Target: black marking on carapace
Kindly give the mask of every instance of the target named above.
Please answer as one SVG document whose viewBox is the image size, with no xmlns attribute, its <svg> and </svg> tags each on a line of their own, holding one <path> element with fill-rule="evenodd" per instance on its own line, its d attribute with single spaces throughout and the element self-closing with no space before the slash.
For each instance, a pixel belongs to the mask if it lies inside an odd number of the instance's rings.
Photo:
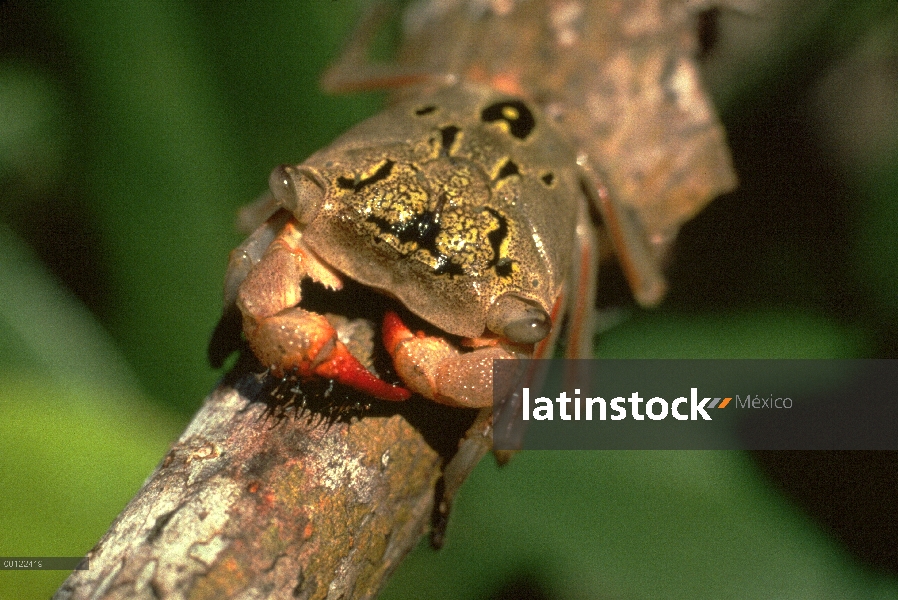
<svg viewBox="0 0 898 600">
<path fill-rule="evenodd" d="M 493 251 L 493 259 L 488 263 L 488 267 L 493 267 L 497 275 L 501 277 L 507 277 L 511 275 L 513 262 L 510 258 L 500 256 L 501 246 L 504 241 L 508 236 L 508 223 L 506 218 L 499 212 L 489 207 L 483 209 L 497 219 L 499 227 L 486 235 Z"/>
<path fill-rule="evenodd" d="M 554 174 L 551 172 L 547 172 L 541 176 L 541 180 L 543 181 L 545 185 L 550 186 L 553 184 L 554 180 Z"/>
<path fill-rule="evenodd" d="M 433 270 L 434 274 L 439 275 L 445 274 L 451 277 L 464 274 L 462 266 L 453 261 L 451 257 L 439 251 L 436 244 L 436 240 L 442 229 L 440 222 L 441 201 L 436 209 L 415 214 L 411 219 L 403 222 L 391 222 L 381 217 L 373 216 L 367 216 L 366 221 L 375 224 L 382 233 L 389 233 L 397 237 L 400 243 L 413 243 L 416 247 L 426 251 L 436 260 L 437 265 Z"/>
<path fill-rule="evenodd" d="M 450 151 L 452 146 L 456 139 L 458 134 L 462 130 L 455 126 L 447 126 L 440 129 L 440 131 L 442 138 L 442 149 L 447 155 Z"/>
<path fill-rule="evenodd" d="M 506 160 L 506 161 L 499 171 L 496 180 L 498 181 L 513 175 L 520 175 L 520 171 L 517 164 L 510 160 Z"/>
<path fill-rule="evenodd" d="M 419 116 L 423 116 L 432 113 L 436 111 L 437 107 L 433 105 L 428 105 L 416 110 L 415 111 L 415 115 Z"/>
<path fill-rule="evenodd" d="M 519 100 L 508 100 L 510 101 L 499 102 L 486 107 L 481 114 L 481 119 L 485 122 L 490 123 L 500 120 L 504 121 L 508 124 L 510 133 L 515 137 L 522 140 L 527 138 L 536 126 L 534 115 L 525 103 Z M 514 118 L 510 118 L 504 113 L 507 108 L 513 109 L 518 115 Z"/>
<path fill-rule="evenodd" d="M 354 178 L 344 177 L 338 177 L 336 181 L 338 188 L 351 190 L 358 192 L 365 187 L 381 181 L 389 176 L 396 162 L 388 159 L 377 171 L 367 178 L 358 180 Z"/>
<path fill-rule="evenodd" d="M 496 274 L 500 277 L 508 277 L 512 275 L 513 271 L 513 261 L 506 257 L 499 260 L 495 266 L 495 270 Z"/>
</svg>

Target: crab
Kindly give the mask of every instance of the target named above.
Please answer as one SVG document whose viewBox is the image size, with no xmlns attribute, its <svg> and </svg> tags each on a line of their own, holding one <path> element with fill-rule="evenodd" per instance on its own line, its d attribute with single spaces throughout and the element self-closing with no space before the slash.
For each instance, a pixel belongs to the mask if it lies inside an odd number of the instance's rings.
<svg viewBox="0 0 898 600">
<path fill-rule="evenodd" d="M 239 315 L 246 340 L 257 358 L 276 376 L 320 377 L 334 380 L 381 400 L 402 401 L 416 394 L 449 406 L 479 408 L 492 406 L 492 361 L 547 355 L 556 341 L 562 316 L 570 318 L 568 353 L 574 356 L 589 347 L 588 324 L 595 292 L 596 227 L 573 150 L 540 112 L 525 101 L 474 83 L 451 85 L 422 97 L 403 101 L 351 129 L 330 146 L 297 165 L 280 165 L 270 174 L 270 192 L 246 212 L 259 225 L 231 255 L 225 285 L 225 314 Z M 380 341 L 391 357 L 401 384 L 388 383 L 374 374 L 362 356 L 354 356 L 331 316 L 303 308 L 302 283 L 308 280 L 338 291 L 348 279 L 398 301 L 404 309 L 428 323 L 438 334 L 411 330 L 397 310 L 384 313 Z M 212 356 L 219 364 L 232 347 Z"/>
</svg>

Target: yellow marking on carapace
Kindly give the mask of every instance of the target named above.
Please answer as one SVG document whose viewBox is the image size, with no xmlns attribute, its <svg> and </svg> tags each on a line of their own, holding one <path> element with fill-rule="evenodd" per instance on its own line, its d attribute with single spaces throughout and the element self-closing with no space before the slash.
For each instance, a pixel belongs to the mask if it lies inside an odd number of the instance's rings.
<svg viewBox="0 0 898 600">
<path fill-rule="evenodd" d="M 521 117 L 518 110 L 511 106 L 506 106 L 502 108 L 502 114 L 504 118 L 510 121 L 515 121 Z"/>
</svg>

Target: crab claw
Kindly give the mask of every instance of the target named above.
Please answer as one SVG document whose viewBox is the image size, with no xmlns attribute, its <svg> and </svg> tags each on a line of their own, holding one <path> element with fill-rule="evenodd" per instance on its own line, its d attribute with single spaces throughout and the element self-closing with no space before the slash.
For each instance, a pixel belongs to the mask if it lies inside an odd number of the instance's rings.
<svg viewBox="0 0 898 600">
<path fill-rule="evenodd" d="M 405 401 L 411 396 L 411 392 L 401 387 L 388 384 L 371 373 L 349 351 L 345 344 L 338 339 L 336 331 L 324 316 L 298 308 L 292 308 L 258 322 L 251 318 L 246 318 L 244 325 L 248 340 L 255 354 L 265 365 L 269 365 L 276 376 L 292 372 L 303 378 L 316 376 L 334 380 L 377 398 L 392 401 Z"/>
<path fill-rule="evenodd" d="M 333 350 L 327 360 L 316 367 L 314 371 L 316 375 L 326 378 L 332 379 L 383 400 L 394 401 L 405 401 L 411 397 L 411 392 L 402 387 L 391 385 L 376 377 L 369 371 L 353 356 L 342 342 L 336 341 Z"/>
<path fill-rule="evenodd" d="M 407 389 L 389 384 L 375 376 L 359 361 L 339 339 L 338 332 L 325 316 L 299 307 L 302 296 L 301 281 L 309 279 L 331 289 L 340 289 L 341 283 L 339 276 L 304 248 L 299 224 L 292 216 L 276 212 L 242 247 L 229 266 L 229 282 L 226 306 L 233 302 L 243 316 L 243 329 L 248 343 L 259 360 L 278 376 L 294 373 L 301 378 L 320 377 L 334 380 L 377 398 L 394 401 L 404 401 L 412 395 Z M 278 227 L 281 227 L 261 257 L 257 256 L 259 248 Z"/>
<path fill-rule="evenodd" d="M 457 407 L 480 408 L 493 405 L 493 388 L 492 365 L 495 359 L 517 359 L 514 354 L 497 345 L 481 346 L 470 352 L 463 353 L 443 339 L 412 332 L 395 312 L 389 310 L 385 315 L 383 323 L 383 342 L 393 361 L 397 373 L 409 389 L 437 402 Z"/>
</svg>

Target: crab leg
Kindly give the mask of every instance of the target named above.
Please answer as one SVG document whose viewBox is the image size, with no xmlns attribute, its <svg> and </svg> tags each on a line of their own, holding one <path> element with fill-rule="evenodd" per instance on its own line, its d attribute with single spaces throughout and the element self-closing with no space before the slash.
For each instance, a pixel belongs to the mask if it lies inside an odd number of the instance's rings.
<svg viewBox="0 0 898 600">
<path fill-rule="evenodd" d="M 590 185 L 591 199 L 593 204 L 602 216 L 624 273 L 636 299 L 642 306 L 653 307 L 660 303 L 666 293 L 667 283 L 661 271 L 661 260 L 657 253 L 653 253 L 650 247 L 643 228 L 621 203 L 600 175 L 597 169 L 582 156 L 578 161 Z"/>
<path fill-rule="evenodd" d="M 277 211 L 256 227 L 243 243 L 230 253 L 223 294 L 223 312 L 211 339 L 207 350 L 210 363 L 215 369 L 221 367 L 228 356 L 239 348 L 242 325 L 241 313 L 236 304 L 239 289 L 254 265 L 260 261 L 266 250 L 290 217 L 288 211 Z"/>
<path fill-rule="evenodd" d="M 569 300 L 568 315 L 568 331 L 565 358 L 588 358 L 593 354 L 594 317 L 596 306 L 598 266 L 598 244 L 596 238 L 596 230 L 591 221 L 585 202 L 580 202 L 576 231 L 576 241 L 575 252 L 566 286 L 573 291 Z"/>
<path fill-rule="evenodd" d="M 342 51 L 337 61 L 330 66 L 321 78 L 321 88 L 330 93 L 343 93 L 389 89 L 425 84 L 449 85 L 456 79 L 450 74 L 434 73 L 418 69 L 409 69 L 390 64 L 372 63 L 368 61 L 368 56 L 377 32 L 389 16 L 391 9 L 389 2 L 378 1 L 373 3 L 354 31 L 347 46 Z"/>
<path fill-rule="evenodd" d="M 406 389 L 388 384 L 369 372 L 338 338 L 336 331 L 324 316 L 299 307 L 302 279 L 309 278 L 331 289 L 340 289 L 341 283 L 337 275 L 302 245 L 300 232 L 295 221 L 290 218 L 262 257 L 250 270 L 239 289 L 237 304 L 243 316 L 244 330 L 248 343 L 257 357 L 277 375 L 294 373 L 300 377 L 318 376 L 334 380 L 381 399 L 399 401 L 408 399 L 411 393 Z"/>
</svg>

